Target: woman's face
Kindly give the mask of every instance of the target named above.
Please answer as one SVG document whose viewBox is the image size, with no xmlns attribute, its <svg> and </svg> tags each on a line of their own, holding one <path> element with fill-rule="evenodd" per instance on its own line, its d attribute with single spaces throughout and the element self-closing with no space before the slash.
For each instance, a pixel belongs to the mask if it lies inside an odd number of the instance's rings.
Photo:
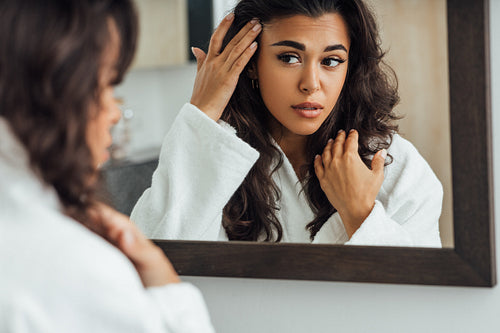
<svg viewBox="0 0 500 333">
<path fill-rule="evenodd" d="M 256 74 L 264 103 L 279 124 L 271 128 L 271 133 L 275 137 L 281 134 L 310 135 L 316 132 L 331 112 L 337 101 L 345 81 L 348 65 L 348 58 L 350 43 L 347 27 L 343 19 L 339 14 L 329 13 L 317 18 L 312 18 L 300 15 L 284 18 L 276 19 L 264 25 L 259 46 L 259 53 L 257 59 Z"/>
<path fill-rule="evenodd" d="M 91 152 L 94 162 L 96 168 L 109 159 L 108 147 L 112 144 L 112 139 L 110 131 L 112 126 L 118 122 L 121 116 L 121 112 L 114 97 L 114 88 L 112 84 L 116 77 L 117 73 L 115 67 L 119 54 L 119 49 L 120 45 L 118 32 L 114 22 L 110 21 L 110 41 L 104 54 L 99 76 L 100 93 L 97 107 L 91 111 L 90 119 L 87 128 L 87 143 Z"/>
</svg>

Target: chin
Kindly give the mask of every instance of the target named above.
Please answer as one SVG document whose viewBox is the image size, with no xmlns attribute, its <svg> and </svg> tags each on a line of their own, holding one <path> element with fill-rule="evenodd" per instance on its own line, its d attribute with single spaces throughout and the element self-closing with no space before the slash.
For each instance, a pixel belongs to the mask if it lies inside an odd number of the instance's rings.
<svg viewBox="0 0 500 333">
<path fill-rule="evenodd" d="M 321 126 L 300 126 L 291 131 L 298 135 L 307 136 L 311 135 L 317 132 L 320 127 Z"/>
</svg>

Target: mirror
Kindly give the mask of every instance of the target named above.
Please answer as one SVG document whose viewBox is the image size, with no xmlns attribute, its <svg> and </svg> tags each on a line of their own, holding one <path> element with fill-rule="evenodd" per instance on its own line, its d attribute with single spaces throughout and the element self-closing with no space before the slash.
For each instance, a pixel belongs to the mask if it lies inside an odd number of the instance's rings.
<svg viewBox="0 0 500 333">
<path fill-rule="evenodd" d="M 444 248 L 453 248 L 453 222 L 452 199 L 450 126 L 449 106 L 448 60 L 446 13 L 446 0 L 401 1 L 373 0 L 369 1 L 378 19 L 383 48 L 386 52 L 385 60 L 397 73 L 401 100 L 394 110 L 404 118 L 398 121 L 400 134 L 412 143 L 429 164 L 442 184 L 444 193 L 442 212 L 439 220 L 441 240 Z"/>
<path fill-rule="evenodd" d="M 493 223 L 491 185 L 491 167 L 489 107 L 488 54 L 488 0 L 472 2 L 460 0 L 447 0 L 447 13 L 449 86 L 453 206 L 454 248 L 438 249 L 367 247 L 324 245 L 274 244 L 231 242 L 157 241 L 158 245 L 164 249 L 180 274 L 187 275 L 222 276 L 267 278 L 373 282 L 492 286 L 496 281 L 493 253 L 494 246 L 492 238 Z M 475 59 L 475 66 L 470 66 L 469 59 Z"/>
</svg>

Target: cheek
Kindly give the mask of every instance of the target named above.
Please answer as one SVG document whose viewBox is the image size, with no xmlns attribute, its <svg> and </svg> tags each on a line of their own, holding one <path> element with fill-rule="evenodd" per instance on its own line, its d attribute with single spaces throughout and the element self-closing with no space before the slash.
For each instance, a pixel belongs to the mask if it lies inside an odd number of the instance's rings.
<svg viewBox="0 0 500 333">
<path fill-rule="evenodd" d="M 336 104 L 341 93 L 345 83 L 346 74 L 345 72 L 343 73 L 339 73 L 339 75 L 336 75 L 329 79 L 326 84 L 326 93 L 328 101 L 332 104 L 332 109 L 335 104 Z"/>
<path fill-rule="evenodd" d="M 103 120 L 102 113 L 99 116 L 91 120 L 87 128 L 87 141 L 90 147 L 90 148 L 94 150 L 98 148 L 98 147 L 102 141 L 104 134 L 104 128 L 105 128 Z"/>
<path fill-rule="evenodd" d="M 290 98 L 290 93 L 293 93 L 296 85 L 294 76 L 292 71 L 281 70 L 279 66 L 273 66 L 268 63 L 263 62 L 258 71 L 260 93 L 264 102 L 268 109 L 272 110 L 273 106 L 279 105 Z"/>
</svg>

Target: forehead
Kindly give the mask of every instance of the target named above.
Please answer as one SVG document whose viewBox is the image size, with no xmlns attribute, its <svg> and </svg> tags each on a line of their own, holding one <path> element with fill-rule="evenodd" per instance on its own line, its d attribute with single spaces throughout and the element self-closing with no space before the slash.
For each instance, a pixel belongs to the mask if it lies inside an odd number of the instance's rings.
<svg viewBox="0 0 500 333">
<path fill-rule="evenodd" d="M 350 44 L 348 29 L 346 24 L 342 16 L 336 13 L 328 13 L 316 18 L 301 15 L 297 15 L 289 17 L 273 19 L 268 23 L 264 24 L 261 36 L 261 43 L 268 45 L 283 40 L 293 40 L 310 46 L 317 45 L 320 47 L 337 44 L 342 44 L 348 48 Z"/>
</svg>

